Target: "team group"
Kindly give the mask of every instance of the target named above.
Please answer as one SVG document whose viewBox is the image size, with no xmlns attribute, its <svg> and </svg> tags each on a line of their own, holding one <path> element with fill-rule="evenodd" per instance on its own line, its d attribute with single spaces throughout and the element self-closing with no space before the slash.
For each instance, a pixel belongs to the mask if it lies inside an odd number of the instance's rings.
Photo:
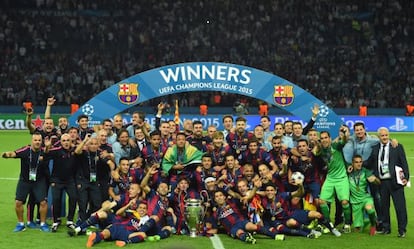
<svg viewBox="0 0 414 249">
<path fill-rule="evenodd" d="M 162 121 L 163 103 L 159 104 L 154 128 L 145 122 L 145 113 L 133 112 L 131 124 L 124 125 L 121 114 L 104 120 L 100 126 L 89 128 L 87 115 L 78 116 L 78 127 L 69 127 L 66 117 L 61 117 L 56 129 L 50 115 L 55 100 L 52 96 L 47 101 L 44 123 L 39 129 L 33 126 L 31 118 L 34 109 L 27 109 L 27 125 L 32 136 L 31 144 L 16 150 L 2 153 L 2 158 L 20 158 L 21 170 L 16 192 L 16 211 L 18 222 L 14 231 L 18 232 L 37 227 L 46 232 L 56 232 L 61 224 L 62 206 L 68 194 L 68 212 L 66 222 L 69 236 L 85 234 L 89 226 L 100 226 L 100 230 L 89 235 L 86 247 L 90 247 L 103 240 L 114 240 L 118 246 L 145 241 L 155 241 L 166 238 L 173 234 L 194 234 L 208 236 L 222 232 L 248 243 L 256 243 L 255 233 L 266 235 L 277 240 L 284 240 L 286 235 L 319 238 L 323 232 L 337 236 L 354 231 L 363 231 L 367 225 L 370 235 L 391 233 L 390 212 L 390 196 L 396 210 L 398 226 L 398 238 L 406 235 L 407 215 L 404 190 L 409 178 L 408 165 L 403 147 L 396 139 L 390 140 L 388 128 L 379 128 L 377 137 L 367 134 L 363 123 L 355 123 L 352 136 L 348 126 L 341 126 L 339 136 L 333 140 L 328 131 L 317 132 L 313 127 L 319 112 L 318 106 L 313 106 L 311 119 L 305 128 L 300 122 L 275 123 L 272 130 L 269 116 L 262 116 L 261 121 L 251 132 L 246 130 L 246 118 L 226 115 L 221 119 L 225 130 L 219 131 L 212 125 L 204 133 L 202 123 L 198 121 L 184 120 L 182 131 L 174 121 Z M 50 187 L 52 195 L 51 202 L 53 218 L 51 228 L 46 222 L 48 206 L 47 194 Z M 335 225 L 330 220 L 330 205 L 336 203 Z M 26 198 L 28 218 L 25 225 L 23 215 Z M 37 205 L 38 225 L 34 212 Z M 73 219 L 78 208 L 78 219 Z M 187 205 L 191 202 L 200 205 Z"/>
</svg>

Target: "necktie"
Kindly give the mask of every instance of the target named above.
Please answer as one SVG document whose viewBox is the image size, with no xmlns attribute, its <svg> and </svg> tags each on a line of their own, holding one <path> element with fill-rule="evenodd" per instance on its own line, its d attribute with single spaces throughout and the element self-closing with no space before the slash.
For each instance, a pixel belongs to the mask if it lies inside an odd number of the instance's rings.
<svg viewBox="0 0 414 249">
<path fill-rule="evenodd" d="M 145 146 L 145 142 L 144 141 L 140 141 L 139 144 L 140 150 L 142 150 Z"/>
<path fill-rule="evenodd" d="M 382 163 L 384 161 L 385 153 L 385 146 L 387 145 L 383 144 L 382 145 L 380 160 Z"/>
</svg>

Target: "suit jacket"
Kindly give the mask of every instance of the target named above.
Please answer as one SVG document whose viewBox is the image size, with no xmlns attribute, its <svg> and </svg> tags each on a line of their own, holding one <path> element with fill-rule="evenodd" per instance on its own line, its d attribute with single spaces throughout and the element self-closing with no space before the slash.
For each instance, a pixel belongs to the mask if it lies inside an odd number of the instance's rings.
<svg viewBox="0 0 414 249">
<path fill-rule="evenodd" d="M 402 168 L 404 173 L 405 179 L 409 180 L 409 170 L 407 161 L 404 149 L 400 143 L 397 147 L 393 148 L 391 144 L 389 146 L 389 167 L 391 178 L 396 188 L 404 186 L 398 184 L 396 176 L 395 166 L 398 166 Z M 380 153 L 381 143 L 377 144 L 372 147 L 372 152 L 368 160 L 368 165 L 371 170 L 373 170 L 374 174 L 379 178 L 380 175 L 378 165 L 378 160 Z"/>
</svg>

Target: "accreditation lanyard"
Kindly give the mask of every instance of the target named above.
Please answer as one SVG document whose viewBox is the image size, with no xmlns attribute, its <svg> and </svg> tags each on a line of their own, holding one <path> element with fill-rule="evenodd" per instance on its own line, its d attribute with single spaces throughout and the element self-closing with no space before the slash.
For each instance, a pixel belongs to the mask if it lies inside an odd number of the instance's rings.
<svg viewBox="0 0 414 249">
<path fill-rule="evenodd" d="M 96 167 L 98 159 L 99 159 L 96 152 L 95 153 L 95 157 L 94 155 L 92 159 L 90 152 L 88 151 L 87 157 L 88 157 L 89 174 L 89 178 L 90 182 L 96 182 L 97 178 L 97 176 L 96 171 L 97 171 Z"/>
<path fill-rule="evenodd" d="M 36 162 L 33 168 L 33 157 L 32 148 L 29 148 L 29 180 L 32 181 L 36 181 L 37 174 L 37 170 L 39 165 L 40 159 L 40 150 L 37 156 Z"/>
</svg>

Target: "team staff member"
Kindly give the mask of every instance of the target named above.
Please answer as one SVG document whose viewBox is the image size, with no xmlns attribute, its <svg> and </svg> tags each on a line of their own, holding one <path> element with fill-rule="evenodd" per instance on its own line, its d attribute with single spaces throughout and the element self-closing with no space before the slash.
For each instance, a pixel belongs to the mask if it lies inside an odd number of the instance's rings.
<svg viewBox="0 0 414 249">
<path fill-rule="evenodd" d="M 75 212 L 77 196 L 77 192 L 75 184 L 75 174 L 76 170 L 75 163 L 75 158 L 73 152 L 74 150 L 71 146 L 71 139 L 69 134 L 62 134 L 60 141 L 60 147 L 52 148 L 51 140 L 47 138 L 45 140 L 45 159 L 54 159 L 54 164 L 50 178 L 50 184 L 52 193 L 53 211 L 53 219 L 52 232 L 56 232 L 60 223 L 60 221 L 62 194 L 65 189 L 69 197 L 69 207 L 66 226 L 72 226 Z"/>
<path fill-rule="evenodd" d="M 97 138 L 91 138 L 89 133 L 87 134 L 84 140 L 79 144 L 75 150 L 75 154 L 80 158 L 76 175 L 76 181 L 79 198 L 78 202 L 79 208 L 79 218 L 82 220 L 86 220 L 89 216 L 91 212 L 97 211 L 100 207 L 103 200 L 101 198 L 102 195 L 100 191 L 98 175 L 98 170 L 105 170 L 109 167 L 112 172 L 115 168 L 115 164 L 110 160 L 106 158 L 101 158 L 100 155 L 101 151 L 98 150 L 99 146 Z M 82 149 L 86 146 L 86 150 Z"/>
<path fill-rule="evenodd" d="M 43 159 L 44 159 L 41 149 L 42 139 L 42 135 L 39 133 L 33 133 L 32 138 L 31 145 L 26 146 L 15 151 L 10 151 L 2 153 L 3 158 L 21 158 L 21 169 L 19 179 L 16 190 L 15 207 L 18 223 L 13 231 L 16 232 L 24 231 L 25 227 L 23 219 L 23 215 L 24 209 L 23 205 L 25 202 L 29 193 L 32 193 L 35 199 L 35 203 L 40 203 L 39 209 L 40 215 L 40 229 L 45 232 L 49 232 L 49 228 L 46 223 L 47 205 L 47 186 L 46 182 L 47 166 Z"/>
<path fill-rule="evenodd" d="M 378 214 L 383 222 L 383 229 L 378 232 L 385 234 L 391 233 L 390 214 L 390 197 L 392 197 L 397 216 L 398 228 L 398 237 L 403 238 L 406 236 L 407 217 L 406 201 L 405 199 L 404 188 L 407 184 L 410 177 L 408 165 L 404 149 L 402 145 L 400 144 L 394 148 L 391 144 L 389 137 L 389 132 L 387 128 L 383 127 L 378 129 L 378 135 L 380 139 L 380 143 L 373 147 L 371 155 L 369 159 L 369 165 L 372 165 L 375 175 L 381 180 L 380 189 L 381 203 L 382 207 L 380 213 Z"/>
</svg>

